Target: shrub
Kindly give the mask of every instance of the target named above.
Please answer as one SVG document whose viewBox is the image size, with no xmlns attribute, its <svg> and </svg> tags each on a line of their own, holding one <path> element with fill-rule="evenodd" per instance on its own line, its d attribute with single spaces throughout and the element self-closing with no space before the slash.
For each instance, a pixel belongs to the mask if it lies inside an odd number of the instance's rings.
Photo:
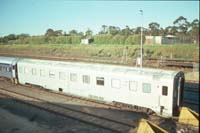
<svg viewBox="0 0 200 133">
<path fill-rule="evenodd" d="M 82 37 L 83 36 L 77 35 L 72 35 L 71 38 L 71 43 L 74 44 L 80 44 Z"/>
<path fill-rule="evenodd" d="M 141 38 L 141 36 L 137 34 L 138 35 L 134 35 L 130 36 L 125 40 L 125 44 L 132 44 L 130 45 L 140 44 Z M 143 36 L 143 44 L 145 41 L 145 36 Z"/>
<path fill-rule="evenodd" d="M 104 34 L 106 35 L 95 35 L 94 38 L 94 43 L 97 44 L 111 44 L 112 40 L 111 42 L 113 36 L 109 34 Z"/>
<path fill-rule="evenodd" d="M 125 44 L 125 41 L 126 37 L 121 35 L 116 35 L 111 39 L 111 43 L 114 44 Z"/>
</svg>

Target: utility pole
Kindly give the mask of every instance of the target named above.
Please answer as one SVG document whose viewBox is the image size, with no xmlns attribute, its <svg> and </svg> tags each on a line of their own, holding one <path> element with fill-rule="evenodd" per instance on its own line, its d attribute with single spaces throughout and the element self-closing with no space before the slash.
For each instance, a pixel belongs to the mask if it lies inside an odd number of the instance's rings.
<svg viewBox="0 0 200 133">
<path fill-rule="evenodd" d="M 140 68 L 142 68 L 143 62 L 143 36 L 142 38 L 143 34 L 143 24 L 142 23 L 144 22 L 141 22 L 141 42 L 140 55 Z M 139 10 L 140 12 L 141 17 L 141 21 L 144 21 L 142 20 L 143 18 L 143 10 Z"/>
</svg>

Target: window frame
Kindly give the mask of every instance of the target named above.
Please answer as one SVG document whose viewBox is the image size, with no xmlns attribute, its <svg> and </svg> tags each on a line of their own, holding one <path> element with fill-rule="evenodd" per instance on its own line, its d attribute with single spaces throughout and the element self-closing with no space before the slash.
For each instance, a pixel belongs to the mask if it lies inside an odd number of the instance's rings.
<svg viewBox="0 0 200 133">
<path fill-rule="evenodd" d="M 105 84 L 105 80 L 104 79 L 106 78 L 102 77 L 96 77 L 96 85 L 100 86 L 104 86 Z"/>
<path fill-rule="evenodd" d="M 2 66 L 2 70 L 3 72 L 7 72 L 7 67 L 6 66 Z"/>
<path fill-rule="evenodd" d="M 46 72 L 45 71 L 44 69 L 40 69 L 40 75 L 41 77 L 45 77 Z"/>
<path fill-rule="evenodd" d="M 90 84 L 90 76 L 88 75 L 82 75 L 82 82 L 85 84 Z"/>
<path fill-rule="evenodd" d="M 77 73 L 70 73 L 70 81 L 73 82 L 77 82 L 78 81 L 78 77 Z"/>
<path fill-rule="evenodd" d="M 142 91 L 143 93 L 147 93 L 147 94 L 151 93 L 151 83 L 142 83 Z M 148 88 L 145 87 L 150 87 Z M 147 89 L 147 90 L 146 91 L 146 89 Z"/>
<path fill-rule="evenodd" d="M 162 86 L 162 96 L 168 96 L 168 86 Z"/>
<path fill-rule="evenodd" d="M 49 78 L 55 78 L 55 74 L 56 76 L 55 71 L 50 70 L 49 73 Z"/>
<path fill-rule="evenodd" d="M 37 71 L 36 68 L 32 68 L 32 75 L 37 75 Z"/>
<path fill-rule="evenodd" d="M 66 73 L 64 72 L 59 72 L 59 79 L 62 80 L 66 80 Z"/>
<path fill-rule="evenodd" d="M 6 68 L 6 72 L 11 72 L 11 69 L 8 65 Z"/>
</svg>

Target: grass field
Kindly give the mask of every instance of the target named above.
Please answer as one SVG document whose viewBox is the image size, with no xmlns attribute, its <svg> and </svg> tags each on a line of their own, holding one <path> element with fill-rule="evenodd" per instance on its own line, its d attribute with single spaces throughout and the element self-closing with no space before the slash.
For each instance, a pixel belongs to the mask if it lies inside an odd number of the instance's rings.
<svg viewBox="0 0 200 133">
<path fill-rule="evenodd" d="M 78 45 L 57 44 L 46 44 L 42 45 L 1 45 L 0 48 L 0 53 L 7 52 L 7 53 L 11 52 L 13 53 L 18 52 L 38 54 L 42 54 L 66 56 L 73 56 L 78 57 L 76 56 L 87 57 L 121 57 L 123 54 L 124 45 L 94 45 L 96 44 L 90 45 L 84 45 L 76 44 Z M 199 45 L 185 44 L 181 44 L 179 45 L 144 45 L 144 58 L 160 58 L 161 56 L 164 58 L 188 59 L 195 60 L 199 60 Z M 140 50 L 140 45 L 126 45 L 128 48 L 128 57 L 132 58 L 136 58 L 139 54 Z"/>
</svg>

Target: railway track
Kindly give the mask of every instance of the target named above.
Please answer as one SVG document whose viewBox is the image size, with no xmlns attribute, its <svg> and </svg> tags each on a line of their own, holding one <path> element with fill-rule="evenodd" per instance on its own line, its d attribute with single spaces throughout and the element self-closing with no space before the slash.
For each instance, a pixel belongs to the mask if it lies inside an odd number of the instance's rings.
<svg viewBox="0 0 200 133">
<path fill-rule="evenodd" d="M 161 67 L 176 67 L 180 68 L 179 67 L 183 68 L 187 68 L 192 69 L 194 67 L 194 63 L 198 64 L 200 62 L 196 60 L 191 60 L 177 59 L 173 59 L 165 58 L 161 59 L 157 58 L 146 58 L 146 61 L 150 63 L 159 63 L 157 64 Z"/>
<path fill-rule="evenodd" d="M 195 62 L 199 62 L 196 60 L 191 60 L 187 59 L 189 60 L 181 59 L 174 59 L 166 58 L 162 58 L 162 60 L 171 61 L 180 62 L 192 62 L 190 63 Z M 161 60 L 160 58 L 147 58 L 147 60 L 154 61 Z"/>
<path fill-rule="evenodd" d="M 98 114 L 90 113 L 86 112 L 88 111 L 83 111 L 68 107 L 64 106 L 63 106 L 62 102 L 57 101 L 59 100 L 54 96 L 58 96 L 63 98 L 66 100 L 74 100 L 77 102 L 81 102 L 89 105 L 89 104 L 93 106 L 100 107 L 110 108 L 107 104 L 98 102 L 94 103 L 93 102 L 86 99 L 85 100 L 83 99 L 72 96 L 68 96 L 62 93 L 51 91 L 42 89 L 39 88 L 34 86 L 24 87 L 25 86 L 11 84 L 10 81 L 6 81 L 10 83 L 5 85 L 0 83 L 2 85 L 0 88 L 0 97 L 7 97 L 12 98 L 29 105 L 34 106 L 65 117 L 77 120 L 78 121 L 85 123 L 89 125 L 92 125 L 102 129 L 107 130 L 114 132 L 127 132 L 131 130 L 131 131 L 135 132 L 136 130 L 136 124 L 132 124 L 121 121 L 118 121 L 116 118 L 115 120 L 104 116 L 99 116 Z M 41 95 L 45 93 L 49 95 L 53 99 L 49 99 L 47 100 Z M 34 93 L 39 96 L 39 98 L 33 96 L 29 94 Z M 28 88 L 28 91 L 24 92 L 21 90 L 27 90 Z M 113 108 L 119 109 L 121 108 L 114 107 Z M 173 121 L 172 123 L 176 122 L 177 125 L 177 121 Z M 5 81 L 4 77 L 3 79 L 0 79 Z M 180 124 L 179 127 L 183 127 Z M 56 99 L 56 104 L 55 101 L 55 97 Z M 17 89 L 12 89 L 15 88 Z M 189 103 L 192 104 L 194 103 Z"/>
<path fill-rule="evenodd" d="M 127 132 L 132 129 L 132 131 L 135 127 L 135 126 L 130 124 L 118 121 L 93 114 L 88 113 L 83 111 L 78 110 L 68 107 L 46 100 L 42 98 L 37 98 L 32 96 L 28 96 L 15 91 L 8 90 L 4 88 L 1 87 L 0 91 L 0 95 L 7 96 L 5 97 L 10 97 L 26 104 L 28 104 L 57 114 L 73 119 L 77 120 L 81 122 L 95 126 L 101 128 L 115 132 Z M 9 88 L 8 85 L 7 88 Z"/>
</svg>

